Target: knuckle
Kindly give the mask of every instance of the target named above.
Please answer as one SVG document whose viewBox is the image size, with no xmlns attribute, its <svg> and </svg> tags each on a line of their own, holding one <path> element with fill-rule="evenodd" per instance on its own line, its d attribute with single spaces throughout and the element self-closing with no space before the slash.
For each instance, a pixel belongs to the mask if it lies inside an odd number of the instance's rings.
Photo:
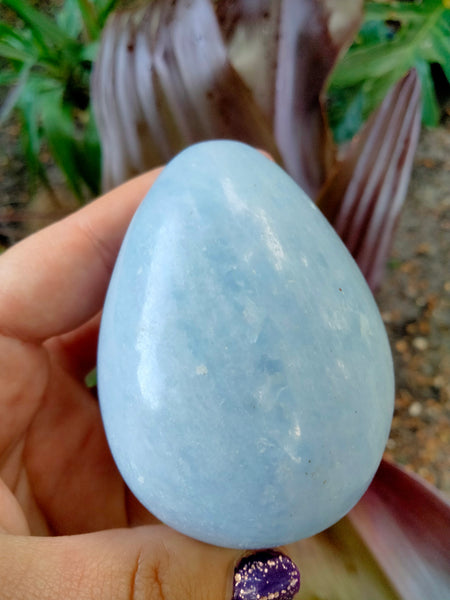
<svg viewBox="0 0 450 600">
<path fill-rule="evenodd" d="M 170 567 L 170 558 L 168 552 L 161 543 L 157 549 L 153 547 L 150 550 L 146 548 L 141 548 L 134 562 L 134 567 L 130 582 L 130 587 L 128 600 L 174 600 L 178 597 L 173 594 L 172 573 Z"/>
</svg>

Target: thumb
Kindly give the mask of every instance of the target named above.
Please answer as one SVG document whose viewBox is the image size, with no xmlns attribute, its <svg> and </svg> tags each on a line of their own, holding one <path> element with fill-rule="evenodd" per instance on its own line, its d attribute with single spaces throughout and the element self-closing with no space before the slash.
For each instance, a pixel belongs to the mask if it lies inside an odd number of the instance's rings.
<svg viewBox="0 0 450 600">
<path fill-rule="evenodd" d="M 81 535 L 54 537 L 36 537 L 14 536 L 5 534 L 0 536 L 0 566 L 1 598 L 7 600 L 194 600 L 230 600 L 233 593 L 233 571 L 240 551 L 214 547 L 188 538 L 163 525 L 155 525 L 130 529 L 117 529 Z"/>
</svg>

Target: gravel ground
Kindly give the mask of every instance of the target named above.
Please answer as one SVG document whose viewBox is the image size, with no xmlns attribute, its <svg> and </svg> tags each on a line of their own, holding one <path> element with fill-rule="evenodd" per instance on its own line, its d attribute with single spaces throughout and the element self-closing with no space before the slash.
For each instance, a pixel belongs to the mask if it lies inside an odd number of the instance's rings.
<svg viewBox="0 0 450 600">
<path fill-rule="evenodd" d="M 385 277 L 377 299 L 392 344 L 397 384 L 395 412 L 386 455 L 422 476 L 445 492 L 450 492 L 450 243 L 450 117 L 437 129 L 423 131 L 415 161 L 412 179 L 395 238 Z"/>
</svg>

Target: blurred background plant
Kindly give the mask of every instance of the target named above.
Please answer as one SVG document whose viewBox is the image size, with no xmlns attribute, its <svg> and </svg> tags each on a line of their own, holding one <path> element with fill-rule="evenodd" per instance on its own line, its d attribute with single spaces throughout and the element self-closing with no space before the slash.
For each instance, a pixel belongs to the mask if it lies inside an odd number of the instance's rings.
<svg viewBox="0 0 450 600">
<path fill-rule="evenodd" d="M 348 2 L 271 0 L 220 2 L 201 1 L 168 3 L 155 0 L 112 15 L 104 31 L 91 91 L 102 147 L 102 183 L 105 190 L 155 165 L 165 162 L 189 144 L 213 137 L 238 139 L 269 151 L 324 212 L 354 256 L 373 290 L 379 286 L 396 224 L 407 188 L 420 127 L 417 113 L 421 81 L 425 82 L 421 115 L 437 123 L 438 105 L 430 64 L 438 65 L 444 75 L 449 74 L 450 12 L 441 2 L 364 2 Z M 334 136 L 341 144 L 335 145 L 326 114 L 327 106 L 334 126 Z"/>
<path fill-rule="evenodd" d="M 9 19 L 3 18 L 0 24 L 0 56 L 2 60 L 0 84 L 8 89 L 0 111 L 0 125 L 4 124 L 14 110 L 20 121 L 24 156 L 31 178 L 39 177 L 42 183 L 49 186 L 49 180 L 42 159 L 43 144 L 47 147 L 56 163 L 65 175 L 67 183 L 76 196 L 81 201 L 99 192 L 100 171 L 100 151 L 98 137 L 90 106 L 90 78 L 92 67 L 97 51 L 101 32 L 109 14 L 117 4 L 117 0 L 67 0 L 60 6 L 38 11 L 28 0 L 4 0 L 2 4 L 10 9 Z"/>
<path fill-rule="evenodd" d="M 0 109 L 0 125 L 4 125 L 13 113 L 20 122 L 20 134 L 29 183 L 35 190 L 36 176 L 46 187 L 51 185 L 48 174 L 48 153 L 61 170 L 70 189 L 81 202 L 99 193 L 100 187 L 100 143 L 91 108 L 90 76 L 99 46 L 100 36 L 109 15 L 117 8 L 122 9 L 133 3 L 122 0 L 69 0 L 50 2 L 34 2 L 30 0 L 3 0 L 0 27 L 0 82 L 2 105 Z M 450 77 L 450 11 L 442 0 L 426 0 L 426 2 L 368 1 L 364 3 L 364 21 L 350 49 L 339 61 L 326 90 L 326 108 L 335 139 L 339 143 L 349 140 L 384 98 L 391 86 L 413 67 L 417 70 L 423 89 L 423 122 L 428 125 L 437 125 L 441 112 L 439 101 L 448 90 Z M 225 1 L 215 3 L 224 34 L 230 36 L 230 14 L 239 19 L 238 11 L 230 9 L 232 3 Z M 250 68 L 258 75 L 245 81 L 261 101 L 258 69 L 273 50 L 266 49 Z M 236 38 L 230 48 L 230 58 L 236 68 L 240 68 L 249 57 Z M 236 3 L 247 7 L 247 20 L 251 19 L 250 3 Z"/>
<path fill-rule="evenodd" d="M 411 68 L 415 68 L 421 81 L 422 93 L 422 122 L 428 126 L 437 126 L 442 115 L 442 100 L 449 94 L 450 70 L 450 3 L 440 0 L 419 1 L 370 1 L 364 3 L 364 21 L 353 43 L 334 71 L 327 91 L 328 101 L 328 116 L 337 142 L 347 141 L 359 130 L 362 124 L 385 97 L 390 87 Z"/>
</svg>

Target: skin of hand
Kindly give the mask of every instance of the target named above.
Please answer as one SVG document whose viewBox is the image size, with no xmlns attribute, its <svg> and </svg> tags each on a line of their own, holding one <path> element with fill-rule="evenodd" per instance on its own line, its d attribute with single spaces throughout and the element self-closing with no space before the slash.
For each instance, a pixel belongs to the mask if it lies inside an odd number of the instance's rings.
<svg viewBox="0 0 450 600">
<path fill-rule="evenodd" d="M 95 365 L 100 313 L 116 255 L 132 215 L 159 173 L 155 170 L 128 182 L 61 221 L 29 237 L 8 250 L 0 258 L 0 576 L 2 600 L 228 600 L 232 595 L 233 569 L 242 552 L 218 548 L 187 538 L 159 522 L 142 507 L 127 489 L 110 455 L 101 420 L 98 403 L 84 383 L 84 377 Z"/>
</svg>

